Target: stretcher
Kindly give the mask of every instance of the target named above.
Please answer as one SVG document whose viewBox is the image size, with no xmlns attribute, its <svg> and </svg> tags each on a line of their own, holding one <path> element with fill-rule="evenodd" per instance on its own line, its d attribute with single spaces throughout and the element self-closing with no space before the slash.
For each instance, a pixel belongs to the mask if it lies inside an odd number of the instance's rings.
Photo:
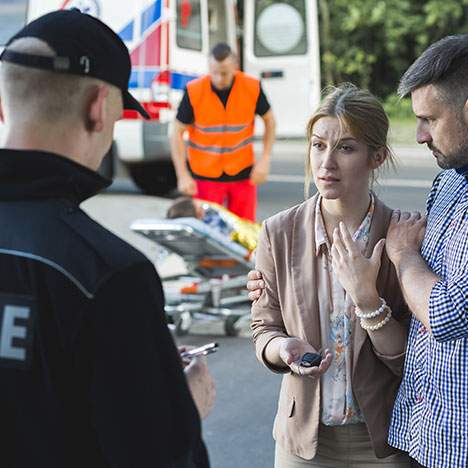
<svg viewBox="0 0 468 468">
<path fill-rule="evenodd" d="M 188 273 L 162 278 L 166 302 L 165 310 L 170 325 L 178 336 L 188 333 L 193 320 L 199 318 L 223 319 L 225 333 L 229 336 L 236 336 L 239 331 L 238 322 L 250 312 L 250 305 L 245 287 L 248 272 L 254 266 L 251 252 L 241 245 L 196 218 L 178 218 L 176 219 L 138 219 L 130 225 L 131 230 L 151 240 L 167 251 L 179 255 L 184 261 Z"/>
</svg>

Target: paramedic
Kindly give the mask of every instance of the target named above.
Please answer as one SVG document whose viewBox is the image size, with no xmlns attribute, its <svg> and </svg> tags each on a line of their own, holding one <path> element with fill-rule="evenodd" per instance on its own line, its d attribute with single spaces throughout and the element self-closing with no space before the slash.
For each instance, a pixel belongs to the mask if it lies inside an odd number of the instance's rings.
<svg viewBox="0 0 468 468">
<path fill-rule="evenodd" d="M 237 70 L 237 60 L 229 45 L 220 42 L 212 49 L 209 61 L 209 74 L 188 83 L 177 113 L 171 138 L 171 151 L 178 181 L 179 192 L 223 205 L 240 217 L 255 221 L 256 207 L 256 185 L 265 182 L 269 172 L 270 156 L 275 137 L 275 123 L 272 111 L 258 80 Z M 254 123 L 256 114 L 260 115 L 264 122 L 263 152 L 260 158 L 255 162 L 253 147 Z M 187 130 L 188 139 L 186 144 L 183 137 Z"/>
<path fill-rule="evenodd" d="M 0 411 L 3 426 L 0 445 L 1 465 L 9 468 L 118 467 L 204 468 L 210 465 L 201 439 L 199 413 L 206 415 L 212 404 L 215 388 L 205 363 L 193 361 L 184 372 L 179 355 L 165 323 L 163 294 L 160 279 L 149 260 L 89 217 L 79 207 L 80 203 L 108 185 L 96 172 L 112 141 L 113 127 L 125 108 L 137 110 L 146 117 L 144 109 L 127 91 L 131 66 L 127 48 L 114 32 L 98 20 L 75 9 L 48 13 L 27 25 L 9 41 L 1 56 L 0 81 L 1 104 L 0 116 L 5 126 L 5 141 L 0 153 L 0 280 Z"/>
</svg>

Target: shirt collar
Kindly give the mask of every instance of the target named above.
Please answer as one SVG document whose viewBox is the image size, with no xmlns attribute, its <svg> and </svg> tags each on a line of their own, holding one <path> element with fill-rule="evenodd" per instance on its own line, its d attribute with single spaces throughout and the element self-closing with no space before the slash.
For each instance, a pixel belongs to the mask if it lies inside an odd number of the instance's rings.
<svg viewBox="0 0 468 468">
<path fill-rule="evenodd" d="M 219 89 L 215 87 L 211 81 L 210 82 L 211 87 L 212 91 L 220 95 L 229 95 L 234 85 L 235 80 L 236 76 L 235 75 L 229 87 L 223 89 Z"/>
<path fill-rule="evenodd" d="M 110 180 L 105 179 L 95 172 L 63 156 L 43 151 L 0 149 L 0 200 L 11 200 L 53 198 L 65 198 L 77 204 L 94 195 L 111 184 Z"/>
<path fill-rule="evenodd" d="M 468 164 L 456 169 L 455 169 L 457 173 L 464 176 L 466 181 L 468 181 Z"/>
<path fill-rule="evenodd" d="M 316 256 L 318 256 L 323 245 L 325 245 L 330 252 L 331 246 L 326 230 L 321 210 L 321 204 L 322 198 L 319 194 L 315 208 L 315 234 Z M 361 243 L 362 248 L 366 248 L 368 240 L 370 228 L 375 207 L 375 198 L 373 192 L 370 193 L 371 199 L 369 208 L 360 225 L 352 236 L 354 241 L 355 240 Z"/>
<path fill-rule="evenodd" d="M 315 233 L 315 240 L 316 250 L 315 254 L 318 256 L 323 245 L 325 245 L 329 251 L 330 249 L 330 245 L 323 218 L 321 210 L 321 203 L 322 199 L 321 195 L 319 195 L 316 202 L 315 211 L 315 227 L 314 225 Z"/>
</svg>

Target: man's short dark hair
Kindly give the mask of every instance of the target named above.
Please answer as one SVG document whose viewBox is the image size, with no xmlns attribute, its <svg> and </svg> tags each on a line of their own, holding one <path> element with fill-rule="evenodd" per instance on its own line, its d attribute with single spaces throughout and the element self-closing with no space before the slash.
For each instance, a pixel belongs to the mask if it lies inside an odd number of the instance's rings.
<svg viewBox="0 0 468 468">
<path fill-rule="evenodd" d="M 232 49 L 231 48 L 227 43 L 221 42 L 222 43 L 218 43 L 212 48 L 211 53 L 211 55 L 216 61 L 221 62 L 223 61 L 230 56 L 233 55 Z"/>
<path fill-rule="evenodd" d="M 418 88 L 431 84 L 437 87 L 442 98 L 452 105 L 463 105 L 468 97 L 468 35 L 456 35 L 452 36 L 448 36 L 436 42 L 427 48 L 422 54 L 408 69 L 404 74 L 400 82 L 398 90 L 398 94 L 403 97 L 411 93 Z"/>
<path fill-rule="evenodd" d="M 175 199 L 167 211 L 166 218 L 171 219 L 182 217 L 196 217 L 196 208 L 192 198 L 188 196 L 182 196 Z"/>
</svg>

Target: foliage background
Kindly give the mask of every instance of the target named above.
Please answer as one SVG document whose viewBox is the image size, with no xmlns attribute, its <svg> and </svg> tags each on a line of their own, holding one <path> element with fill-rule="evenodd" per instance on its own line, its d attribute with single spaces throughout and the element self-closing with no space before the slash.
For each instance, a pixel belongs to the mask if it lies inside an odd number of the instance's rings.
<svg viewBox="0 0 468 468">
<path fill-rule="evenodd" d="M 468 34 L 468 0 L 316 0 L 319 13 L 322 87 L 333 85 L 348 81 L 371 91 L 382 100 L 391 118 L 408 119 L 412 116 L 410 99 L 400 100 L 396 95 L 399 79 L 416 57 L 432 43 L 447 35 L 460 34 Z M 294 0 L 280 0 L 302 10 L 302 1 Z M 258 0 L 257 5 L 263 7 L 279 0 Z M 238 0 L 238 6 L 241 19 L 243 2 Z"/>
<path fill-rule="evenodd" d="M 405 117 L 412 114 L 408 101 L 399 102 L 395 94 L 399 79 L 406 69 L 428 45 L 447 35 L 468 33 L 468 0 L 317 0 L 319 11 L 322 83 L 324 86 L 349 81 L 368 89 L 383 100 L 387 111 L 393 116 Z"/>
</svg>

